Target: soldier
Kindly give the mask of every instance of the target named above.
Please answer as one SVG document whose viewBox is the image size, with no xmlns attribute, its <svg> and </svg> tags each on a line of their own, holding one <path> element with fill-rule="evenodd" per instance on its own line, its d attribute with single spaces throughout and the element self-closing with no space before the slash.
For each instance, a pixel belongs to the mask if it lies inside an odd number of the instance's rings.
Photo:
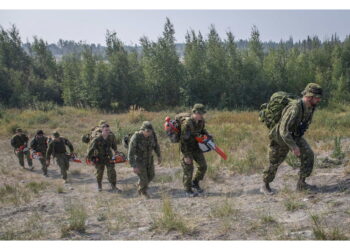
<svg viewBox="0 0 350 250">
<path fill-rule="evenodd" d="M 92 128 L 88 134 L 83 135 L 82 140 L 83 142 L 87 143 L 91 143 L 93 140 L 94 139 L 100 135 L 101 135 L 102 131 L 102 126 L 108 123 L 104 120 L 100 120 L 98 126 Z M 113 132 L 111 130 L 109 135 L 110 139 L 114 140 L 117 145 L 116 141 L 117 141 L 115 136 Z"/>
<path fill-rule="evenodd" d="M 182 154 L 182 165 L 184 173 L 183 178 L 183 182 L 185 189 L 186 195 L 189 197 L 193 197 L 203 192 L 203 189 L 199 186 L 199 182 L 204 178 L 207 168 L 207 164 L 204 155 L 202 151 L 199 147 L 195 137 L 203 135 L 209 135 L 205 128 L 205 121 L 203 115 L 206 113 L 204 105 L 200 104 L 195 104 L 192 110 L 191 117 L 185 119 L 181 127 L 180 145 L 180 149 Z M 194 168 L 193 161 L 196 161 L 199 166 L 198 167 L 196 174 L 194 178 L 193 177 Z M 197 193 L 193 192 L 192 188 L 196 189 L 198 193 Z"/>
<path fill-rule="evenodd" d="M 153 156 L 153 150 L 156 154 L 158 159 L 158 164 L 161 164 L 162 159 L 160 149 L 155 132 L 152 125 L 149 121 L 144 121 L 139 131 L 134 133 L 130 140 L 128 153 L 128 157 L 130 164 L 133 168 L 134 173 L 138 175 L 139 179 L 138 184 L 138 191 L 139 195 L 142 195 L 147 198 L 151 198 L 150 197 L 147 191 L 149 183 L 151 182 L 155 175 Z"/>
<path fill-rule="evenodd" d="M 21 128 L 17 128 L 16 130 L 16 134 L 11 138 L 11 144 L 15 151 L 16 156 L 18 157 L 19 163 L 23 168 L 25 168 L 24 163 L 24 156 L 26 156 L 27 162 L 30 169 L 31 170 L 33 170 L 34 167 L 33 166 L 32 160 L 30 157 L 30 152 L 28 147 L 27 146 L 29 140 L 28 136 L 24 134 Z"/>
<path fill-rule="evenodd" d="M 45 135 L 44 137 L 44 133 L 42 130 L 38 130 L 35 137 L 34 137 L 30 143 L 30 147 L 33 151 L 33 153 L 36 153 L 37 152 L 41 154 L 39 160 L 41 164 L 43 173 L 44 176 L 48 177 L 47 168 L 46 157 L 47 147 L 48 149 L 47 142 L 48 139 Z"/>
<path fill-rule="evenodd" d="M 62 177 L 64 181 L 64 183 L 67 183 L 67 172 L 69 168 L 69 158 L 67 154 L 66 153 L 66 146 L 68 146 L 70 151 L 70 155 L 74 153 L 74 149 L 73 146 L 69 140 L 60 136 L 60 134 L 56 131 L 54 132 L 53 133 L 53 140 L 49 143 L 48 148 L 46 155 L 46 160 L 47 168 L 50 164 L 50 158 L 52 154 L 55 159 L 56 157 L 57 164 L 59 165 Z"/>
<path fill-rule="evenodd" d="M 321 101 L 322 93 L 322 89 L 317 83 L 309 83 L 302 93 L 303 97 L 298 100 L 292 100 L 283 110 L 280 121 L 272 128 L 269 134 L 270 143 L 269 148 L 269 166 L 263 171 L 263 178 L 264 184 L 260 191 L 266 194 L 273 194 L 269 184 L 274 180 L 278 167 L 285 159 L 289 151 L 290 151 L 301 160 L 301 164 L 297 186 L 298 191 L 304 190 L 313 188 L 312 186 L 306 183 L 305 179 L 310 176 L 313 169 L 314 159 L 314 154 L 306 140 L 302 137 L 311 122 L 314 111 L 317 105 Z"/>
<path fill-rule="evenodd" d="M 116 183 L 117 179 L 116 176 L 115 165 L 112 159 L 113 157 L 112 148 L 115 153 L 117 150 L 117 145 L 116 141 L 110 136 L 111 132 L 108 124 L 104 123 L 102 126 L 102 133 L 97 137 L 93 140 L 89 146 L 87 154 L 87 158 L 94 163 L 96 170 L 96 176 L 98 187 L 98 191 L 101 192 L 102 190 L 102 183 L 103 175 L 105 167 L 107 168 L 107 174 L 111 187 L 111 191 L 121 193 L 122 191 L 116 187 Z"/>
</svg>

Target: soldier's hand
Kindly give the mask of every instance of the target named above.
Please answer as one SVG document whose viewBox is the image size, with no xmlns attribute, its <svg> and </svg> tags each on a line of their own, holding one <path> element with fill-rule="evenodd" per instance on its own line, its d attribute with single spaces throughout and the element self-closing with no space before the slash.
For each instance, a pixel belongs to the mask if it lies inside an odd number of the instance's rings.
<svg viewBox="0 0 350 250">
<path fill-rule="evenodd" d="M 140 173 L 140 169 L 138 167 L 134 167 L 133 170 L 135 174 L 139 174 Z"/>
<path fill-rule="evenodd" d="M 293 147 L 293 154 L 298 157 L 301 155 L 300 148 L 299 147 L 295 147 L 294 149 Z"/>
<path fill-rule="evenodd" d="M 51 165 L 50 164 L 50 160 L 47 160 L 46 163 L 47 166 Z"/>
<path fill-rule="evenodd" d="M 187 157 L 185 157 L 184 160 L 185 163 L 188 164 L 192 164 L 192 162 L 191 158 Z"/>
</svg>

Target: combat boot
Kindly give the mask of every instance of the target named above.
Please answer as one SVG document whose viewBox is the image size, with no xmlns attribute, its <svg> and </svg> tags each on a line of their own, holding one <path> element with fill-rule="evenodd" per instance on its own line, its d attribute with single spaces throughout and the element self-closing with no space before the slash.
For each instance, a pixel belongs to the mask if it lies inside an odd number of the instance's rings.
<svg viewBox="0 0 350 250">
<path fill-rule="evenodd" d="M 268 195 L 273 195 L 274 193 L 270 187 L 270 186 L 268 182 L 264 182 L 263 186 L 260 188 L 260 190 L 263 194 Z"/>
<path fill-rule="evenodd" d="M 198 193 L 196 192 L 192 192 L 194 191 L 190 188 L 188 189 L 186 189 L 185 193 L 187 197 L 192 198 L 193 197 L 197 197 L 198 195 Z"/>
<path fill-rule="evenodd" d="M 198 193 L 203 193 L 204 190 L 199 186 L 199 181 L 198 180 L 194 180 L 192 183 L 192 188 L 196 189 Z"/>
<path fill-rule="evenodd" d="M 121 191 L 119 188 L 117 188 L 115 183 L 112 183 L 111 186 L 111 192 L 116 193 L 122 193 L 122 189 Z"/>
<path fill-rule="evenodd" d="M 301 177 L 298 181 L 297 186 L 297 191 L 301 191 L 310 190 L 314 189 L 316 186 L 308 184 L 305 182 L 305 178 Z"/>
<path fill-rule="evenodd" d="M 141 195 L 147 199 L 150 199 L 151 198 L 147 191 L 145 190 L 146 191 L 141 191 Z"/>
<path fill-rule="evenodd" d="M 98 183 L 98 192 L 102 192 L 102 182 L 98 182 L 97 185 Z"/>
</svg>

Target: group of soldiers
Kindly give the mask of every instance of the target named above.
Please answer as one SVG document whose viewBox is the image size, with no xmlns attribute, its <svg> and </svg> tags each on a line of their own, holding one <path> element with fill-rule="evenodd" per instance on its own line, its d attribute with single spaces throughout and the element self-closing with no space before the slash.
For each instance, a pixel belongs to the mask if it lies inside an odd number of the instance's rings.
<svg viewBox="0 0 350 250">
<path fill-rule="evenodd" d="M 312 172 L 314 161 L 314 154 L 299 128 L 300 124 L 310 125 L 315 108 L 322 98 L 322 89 L 319 84 L 309 83 L 302 93 L 302 98 L 291 102 L 283 109 L 281 118 L 270 131 L 269 136 L 270 141 L 269 148 L 269 164 L 263 173 L 263 184 L 260 191 L 267 195 L 273 194 L 270 184 L 274 179 L 279 165 L 284 161 L 289 151 L 300 159 L 301 164 L 297 186 L 298 191 L 313 188 L 304 181 Z M 207 170 L 206 159 L 195 138 L 199 135 L 209 135 L 205 127 L 204 115 L 206 111 L 203 104 L 195 104 L 189 117 L 184 120 L 181 129 L 180 139 L 181 163 L 183 170 L 183 183 L 186 196 L 194 197 L 203 192 L 200 183 L 203 179 Z M 55 130 L 52 139 L 46 137 L 41 129 L 39 129 L 27 148 L 28 138 L 19 127 L 10 142 L 13 147 L 19 160 L 20 165 L 24 168 L 24 158 L 25 156 L 31 169 L 33 165 L 30 155 L 30 149 L 41 154 L 40 162 L 42 166 L 43 174 L 47 177 L 47 169 L 50 164 L 51 156 L 55 157 L 63 179 L 67 182 L 67 172 L 69 165 L 66 146 L 70 149 L 70 155 L 74 154 L 74 149 L 70 141 L 63 137 Z M 150 121 L 144 121 L 140 129 L 133 134 L 128 143 L 128 160 L 135 174 L 139 177 L 138 186 L 139 195 L 149 198 L 148 188 L 155 175 L 153 152 L 157 155 L 157 163 L 161 165 L 162 159 L 161 152 L 156 133 Z M 102 191 L 102 182 L 104 170 L 106 167 L 108 180 L 111 186 L 111 192 L 123 192 L 116 185 L 117 179 L 115 164 L 111 159 L 117 151 L 117 140 L 106 121 L 101 121 L 98 126 L 94 128 L 84 137 L 88 143 L 87 160 L 93 164 L 96 170 L 96 176 L 98 191 Z M 199 165 L 194 175 L 194 161 Z"/>
</svg>

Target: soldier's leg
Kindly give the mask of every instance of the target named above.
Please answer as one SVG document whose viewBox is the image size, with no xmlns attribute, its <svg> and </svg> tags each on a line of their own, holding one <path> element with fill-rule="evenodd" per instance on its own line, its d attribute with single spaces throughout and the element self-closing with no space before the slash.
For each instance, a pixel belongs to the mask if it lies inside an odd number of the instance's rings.
<svg viewBox="0 0 350 250">
<path fill-rule="evenodd" d="M 32 167 L 33 166 L 33 162 L 30 156 L 30 151 L 29 150 L 24 153 L 26 157 L 27 161 L 29 167 Z"/>
<path fill-rule="evenodd" d="M 203 180 L 204 177 L 207 170 L 207 165 L 206 160 L 203 153 L 201 152 L 197 152 L 199 153 L 194 153 L 193 156 L 194 160 L 196 161 L 198 165 L 198 169 L 197 170 L 193 181 L 198 183 L 199 181 Z"/>
<path fill-rule="evenodd" d="M 265 183 L 269 183 L 273 181 L 277 172 L 279 165 L 283 162 L 287 155 L 289 151 L 289 149 L 287 145 L 281 145 L 276 142 L 272 140 L 271 143 L 270 141 L 268 156 L 269 154 L 269 165 L 263 172 L 263 180 Z"/>
<path fill-rule="evenodd" d="M 155 175 L 155 171 L 153 157 L 152 157 L 148 166 L 147 165 L 147 170 L 148 184 L 154 179 Z"/>
<path fill-rule="evenodd" d="M 60 169 L 61 175 L 63 179 L 63 180 L 67 180 L 67 175 L 66 166 L 65 157 L 66 159 L 65 155 L 57 155 L 56 158 L 57 163 Z"/>
<path fill-rule="evenodd" d="M 301 155 L 300 154 L 301 165 L 299 173 L 299 180 L 297 184 L 297 190 L 313 189 L 312 188 L 312 186 L 306 183 L 305 179 L 311 175 L 313 169 L 314 161 L 314 154 L 311 148 L 305 139 L 301 138 L 297 140 L 297 144 L 300 149 Z"/>
<path fill-rule="evenodd" d="M 104 164 L 100 164 L 96 163 L 95 166 L 95 171 L 96 169 L 95 173 L 98 186 L 98 189 L 101 190 L 102 190 L 102 182 L 105 165 Z"/>
<path fill-rule="evenodd" d="M 106 164 L 107 170 L 107 176 L 109 181 L 112 186 L 116 186 L 117 177 L 115 168 L 115 164 L 108 163 Z"/>
<path fill-rule="evenodd" d="M 193 156 L 191 155 L 185 155 L 187 156 L 183 156 L 181 164 L 183 168 L 184 173 L 183 176 L 183 183 L 186 190 L 191 190 L 192 185 L 193 169 L 194 171 L 193 160 Z"/>
<path fill-rule="evenodd" d="M 149 181 L 148 178 L 148 171 L 147 166 L 143 166 L 140 168 L 140 172 L 137 174 L 139 178 L 138 185 L 138 190 L 139 194 L 143 194 L 148 191 L 147 190 Z"/>
<path fill-rule="evenodd" d="M 24 154 L 21 150 L 20 152 L 16 153 L 16 155 L 19 161 L 20 167 L 21 165 L 24 169 Z"/>
<path fill-rule="evenodd" d="M 46 159 L 43 155 L 42 158 L 39 159 L 40 163 L 42 167 L 43 174 L 46 175 L 47 175 L 47 170 Z"/>
</svg>

